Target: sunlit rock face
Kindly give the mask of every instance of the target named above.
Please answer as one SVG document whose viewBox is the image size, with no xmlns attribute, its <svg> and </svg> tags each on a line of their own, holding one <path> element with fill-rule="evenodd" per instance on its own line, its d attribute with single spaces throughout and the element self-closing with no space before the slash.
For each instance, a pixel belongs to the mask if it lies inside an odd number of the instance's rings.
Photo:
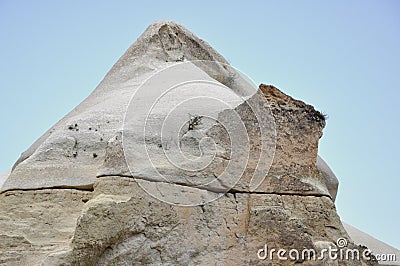
<svg viewBox="0 0 400 266">
<path fill-rule="evenodd" d="M 325 118 L 310 105 L 292 98 L 273 86 L 265 85 L 256 86 L 205 42 L 177 23 L 169 21 L 161 21 L 152 24 L 118 61 L 91 95 L 55 125 L 22 154 L 2 187 L 0 202 L 0 263 L 7 265 L 267 265 L 290 265 L 299 263 L 306 265 L 374 265 L 372 261 L 329 257 L 309 258 L 286 254 L 286 260 L 274 255 L 266 256 L 265 248 L 291 250 L 313 249 L 319 256 L 324 249 L 338 247 L 337 239 L 347 239 L 347 248 L 363 251 L 354 245 L 341 224 L 334 205 L 338 183 L 333 173 L 318 155 L 318 143 L 325 125 Z"/>
</svg>

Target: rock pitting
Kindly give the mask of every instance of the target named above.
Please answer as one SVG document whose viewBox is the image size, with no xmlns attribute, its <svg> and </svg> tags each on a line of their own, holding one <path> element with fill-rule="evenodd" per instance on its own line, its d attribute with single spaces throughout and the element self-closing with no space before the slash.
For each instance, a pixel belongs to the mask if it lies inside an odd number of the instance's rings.
<svg viewBox="0 0 400 266">
<path fill-rule="evenodd" d="M 289 250 L 313 249 L 317 252 L 336 245 L 339 238 L 345 238 L 348 242 L 347 248 L 362 250 L 353 243 L 344 229 L 334 206 L 338 184 L 337 179 L 327 165 L 318 155 L 318 143 L 325 125 L 324 116 L 310 105 L 289 96 L 272 86 L 263 84 L 254 89 L 212 47 L 179 24 L 169 21 L 161 21 L 152 24 L 118 61 L 91 95 L 48 131 L 27 150 L 16 163 L 1 190 L 0 199 L 0 264 L 9 265 L 267 265 L 271 263 L 275 265 L 375 265 L 374 261 L 335 259 L 298 259 L 279 260 L 277 256 L 263 260 L 258 257 L 260 249 L 265 247 Z M 184 102 L 183 94 L 165 96 L 146 120 L 146 135 L 140 134 L 140 111 L 152 104 L 149 100 L 159 87 L 171 81 L 171 85 L 200 79 L 233 94 L 219 94 L 230 106 L 217 109 L 202 104 L 185 106 L 184 112 L 173 113 L 173 120 L 166 125 L 166 129 L 175 122 L 187 116 L 188 124 L 183 125 L 177 136 L 159 135 L 160 121 L 167 120 L 166 104 L 175 101 Z M 184 168 L 202 156 L 213 159 L 212 163 L 198 171 Z M 175 144 L 187 157 L 179 157 L 172 166 L 163 156 L 169 154 Z M 191 84 L 184 88 L 191 98 L 203 95 L 201 84 Z M 146 82 L 165 73 L 167 78 L 146 87 Z M 248 139 L 248 144 L 233 149 L 235 137 L 240 141 Z M 218 178 L 228 166 L 232 167 L 222 180 Z M 252 186 L 253 176 L 262 176 L 256 186 Z M 152 168 L 144 161 L 153 156 Z M 133 95 L 143 95 L 132 105 Z M 223 125 L 230 125 L 233 131 L 225 131 Z M 146 150 L 141 152 L 140 142 L 146 144 Z M 240 130 L 245 130 L 247 138 L 241 136 Z M 235 117 L 242 121 L 241 125 L 234 122 Z M 189 109 L 198 112 L 187 115 Z M 238 165 L 244 161 L 242 170 Z"/>
</svg>

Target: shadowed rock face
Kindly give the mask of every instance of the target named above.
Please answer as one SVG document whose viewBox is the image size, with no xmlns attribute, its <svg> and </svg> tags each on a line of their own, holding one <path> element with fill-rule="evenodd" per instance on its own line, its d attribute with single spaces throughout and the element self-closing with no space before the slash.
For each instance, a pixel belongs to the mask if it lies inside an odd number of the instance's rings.
<svg viewBox="0 0 400 266">
<path fill-rule="evenodd" d="M 338 180 L 333 172 L 325 161 L 319 156 L 317 156 L 317 167 L 322 174 L 324 179 L 325 184 L 330 194 L 331 198 L 335 201 L 337 194 L 339 184 Z"/>
<path fill-rule="evenodd" d="M 91 95 L 29 148 L 16 163 L 0 194 L 0 263 L 11 265 L 23 264 L 30 265 L 231 265 L 290 265 L 298 263 L 309 265 L 375 265 L 371 262 L 354 260 L 312 260 L 299 258 L 283 261 L 275 257 L 260 261 L 256 253 L 265 246 L 277 249 L 313 249 L 317 252 L 334 245 L 339 237 L 349 239 L 348 248 L 356 248 L 343 228 L 334 206 L 338 181 L 325 163 L 318 158 L 318 144 L 325 122 L 323 116 L 311 106 L 286 95 L 273 86 L 263 85 L 253 91 L 243 78 L 236 75 L 224 59 L 205 42 L 177 23 L 163 21 L 152 24 L 118 61 Z M 156 159 L 152 166 L 169 178 L 167 183 L 152 173 L 144 162 L 148 154 L 139 152 L 137 145 L 143 136 L 133 128 L 126 127 L 138 120 L 127 121 L 125 113 L 130 107 L 129 102 L 133 94 L 139 95 L 145 81 L 167 68 L 172 71 L 159 84 L 197 79 L 201 79 L 239 95 L 240 101 L 226 98 L 233 104 L 228 108 L 216 109 L 200 105 L 199 112 L 205 109 L 216 116 L 200 124 L 185 125 L 183 133 L 178 135 L 183 153 L 206 155 L 215 152 L 215 160 L 206 168 L 192 172 L 167 165 L 168 160 L 158 156 L 175 142 L 160 138 L 153 130 L 164 117 L 162 111 L 150 117 L 150 129 L 144 140 Z M 248 145 L 241 145 L 235 152 L 228 140 L 238 136 L 240 125 L 232 122 L 235 116 L 239 117 L 249 140 Z M 243 172 L 230 171 L 225 182 L 214 182 L 234 158 L 238 164 L 245 160 Z M 194 201 L 209 198 L 216 199 L 205 204 L 187 207 L 167 203 L 188 199 Z M 252 189 L 252 176 L 261 172 L 259 165 L 268 170 L 258 186 Z M 139 102 L 145 108 L 152 94 L 159 86 L 150 86 Z M 143 188 L 158 190 L 158 195 L 146 193 Z M 241 177 L 237 182 L 229 183 L 229 179 L 237 174 Z M 208 146 L 201 142 L 205 137 L 215 142 Z M 231 126 L 233 131 L 225 132 L 222 124 Z M 167 102 L 181 100 L 179 95 Z M 185 66 L 174 72 L 174 66 Z M 260 116 L 254 116 L 255 108 Z"/>
</svg>

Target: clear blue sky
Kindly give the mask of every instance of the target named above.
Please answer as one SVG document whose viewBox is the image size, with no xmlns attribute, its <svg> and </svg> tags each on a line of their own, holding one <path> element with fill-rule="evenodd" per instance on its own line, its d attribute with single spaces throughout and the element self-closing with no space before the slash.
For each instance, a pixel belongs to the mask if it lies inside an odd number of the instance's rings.
<svg viewBox="0 0 400 266">
<path fill-rule="evenodd" d="M 163 19 L 170 19 L 179 22 L 208 42 L 235 66 L 258 83 L 273 84 L 285 92 L 314 106 L 329 115 L 323 138 L 320 142 L 320 152 L 341 181 L 336 207 L 343 220 L 400 249 L 400 181 L 399 170 L 400 60 L 400 1 L 249 1 L 237 5 L 230 1 L 36 1 L 0 0 L 0 112 L 1 132 L 0 173 L 10 168 L 22 152 L 50 127 L 89 95 L 115 62 L 152 21 Z"/>
</svg>

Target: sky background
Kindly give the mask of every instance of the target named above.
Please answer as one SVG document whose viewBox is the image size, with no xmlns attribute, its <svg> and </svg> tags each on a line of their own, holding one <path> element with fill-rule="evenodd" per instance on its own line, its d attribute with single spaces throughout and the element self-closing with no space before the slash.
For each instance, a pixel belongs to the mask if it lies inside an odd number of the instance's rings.
<svg viewBox="0 0 400 266">
<path fill-rule="evenodd" d="M 230 1 L 39 1 L 0 0 L 0 133 L 0 172 L 6 171 L 33 142 L 90 94 L 116 61 L 152 22 L 162 19 L 175 20 L 209 43 L 233 65 L 258 83 L 272 84 L 291 96 L 311 104 L 329 116 L 320 144 L 319 153 L 329 164 L 339 179 L 340 185 L 336 205 L 339 214 L 344 221 L 400 249 L 400 180 L 399 175 L 400 55 L 400 1 L 249 1 L 237 5 Z"/>
</svg>

